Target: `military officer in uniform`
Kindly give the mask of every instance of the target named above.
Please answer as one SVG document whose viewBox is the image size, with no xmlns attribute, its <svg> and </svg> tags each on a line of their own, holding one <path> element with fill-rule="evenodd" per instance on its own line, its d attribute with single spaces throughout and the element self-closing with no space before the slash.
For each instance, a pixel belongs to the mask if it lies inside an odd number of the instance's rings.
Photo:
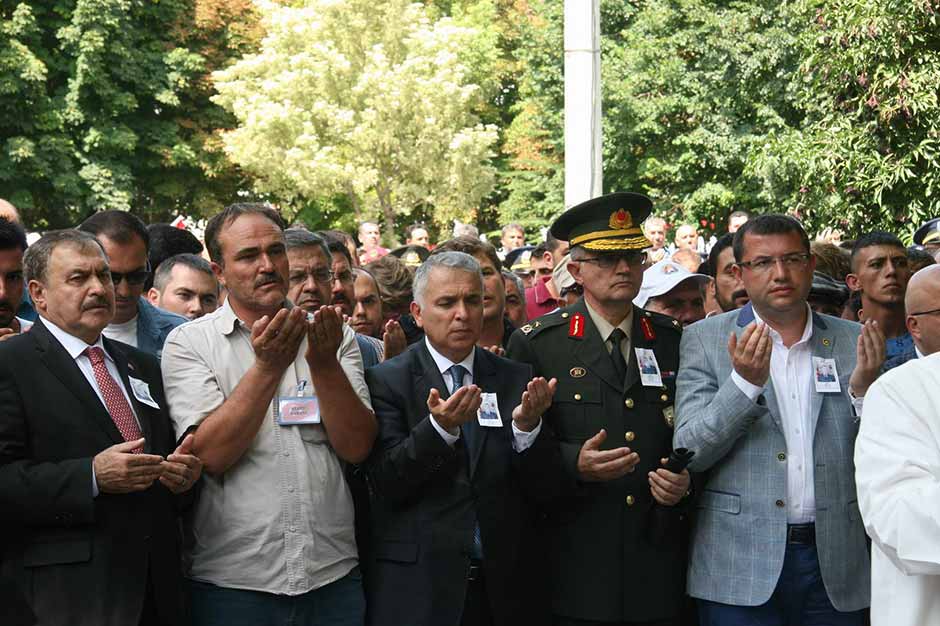
<svg viewBox="0 0 940 626">
<path fill-rule="evenodd" d="M 678 625 L 684 600 L 686 537 L 683 521 L 691 487 L 689 472 L 671 473 L 661 466 L 672 451 L 676 376 L 682 327 L 675 319 L 635 307 L 632 303 L 642 283 L 646 249 L 651 245 L 639 227 L 653 207 L 647 197 L 632 193 L 617 193 L 589 200 L 565 212 L 551 227 L 551 235 L 571 243 L 570 273 L 583 288 L 584 296 L 574 304 L 541 317 L 513 333 L 507 356 L 533 365 L 536 375 L 559 380 L 553 403 L 543 419 L 560 441 L 560 450 L 547 480 L 556 486 L 556 498 L 546 521 L 547 553 L 551 563 L 553 612 L 556 626 L 633 624 Z"/>
</svg>

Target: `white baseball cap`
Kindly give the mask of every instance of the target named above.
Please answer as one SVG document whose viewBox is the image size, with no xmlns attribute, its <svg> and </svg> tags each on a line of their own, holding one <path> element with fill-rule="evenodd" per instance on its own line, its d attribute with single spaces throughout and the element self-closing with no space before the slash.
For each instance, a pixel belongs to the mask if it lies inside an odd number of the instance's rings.
<svg viewBox="0 0 940 626">
<path fill-rule="evenodd" d="M 700 284 L 710 280 L 705 274 L 693 273 L 683 266 L 668 258 L 654 264 L 644 271 L 642 285 L 637 296 L 633 301 L 636 306 L 643 308 L 651 298 L 663 295 L 669 292 L 679 284 L 690 279 L 696 279 Z"/>
</svg>

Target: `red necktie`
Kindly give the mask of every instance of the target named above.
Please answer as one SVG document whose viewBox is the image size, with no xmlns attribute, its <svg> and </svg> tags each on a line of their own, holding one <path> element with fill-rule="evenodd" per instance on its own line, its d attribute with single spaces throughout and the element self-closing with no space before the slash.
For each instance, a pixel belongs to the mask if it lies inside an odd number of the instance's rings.
<svg viewBox="0 0 940 626">
<path fill-rule="evenodd" d="M 142 434 L 127 399 L 122 390 L 108 371 L 105 362 L 104 351 L 98 347 L 90 347 L 85 350 L 85 354 L 90 360 L 97 383 L 111 417 L 125 441 L 133 441 L 141 438 Z M 132 451 L 137 454 L 143 451 L 141 446 Z"/>
</svg>

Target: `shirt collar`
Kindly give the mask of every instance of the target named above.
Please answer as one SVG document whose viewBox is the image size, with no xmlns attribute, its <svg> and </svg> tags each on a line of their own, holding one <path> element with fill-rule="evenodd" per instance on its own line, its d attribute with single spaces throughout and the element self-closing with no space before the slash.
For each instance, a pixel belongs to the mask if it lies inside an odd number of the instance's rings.
<svg viewBox="0 0 940 626">
<path fill-rule="evenodd" d="M 806 341 L 809 340 L 813 333 L 813 313 L 809 304 L 806 304 L 807 314 L 807 320 L 801 337 L 793 346 Z M 775 343 L 782 343 L 782 338 L 778 332 L 768 325 L 771 338 Z M 756 323 L 764 323 L 757 310 L 753 308 L 754 319 Z"/>
<path fill-rule="evenodd" d="M 426 335 L 425 337 L 425 344 L 440 373 L 442 374 L 448 371 L 455 363 L 450 360 L 438 352 L 432 345 Z M 467 357 L 458 364 L 463 366 L 473 377 L 473 371 L 475 348 L 470 351 Z"/>
<path fill-rule="evenodd" d="M 114 361 L 104 347 L 101 333 L 94 344 L 88 344 L 83 340 L 70 334 L 53 323 L 43 316 L 42 319 L 43 324 L 58 342 L 62 345 L 73 360 L 76 359 L 84 353 L 87 348 L 94 347 L 101 348 L 107 359 Z"/>
<path fill-rule="evenodd" d="M 606 342 L 615 327 L 606 320 L 596 311 L 592 308 L 585 298 L 584 303 L 595 327 L 600 335 L 602 340 Z M 621 322 L 617 327 L 623 331 L 627 339 L 630 339 L 633 321 L 633 307 L 631 306 L 627 316 Z"/>
</svg>

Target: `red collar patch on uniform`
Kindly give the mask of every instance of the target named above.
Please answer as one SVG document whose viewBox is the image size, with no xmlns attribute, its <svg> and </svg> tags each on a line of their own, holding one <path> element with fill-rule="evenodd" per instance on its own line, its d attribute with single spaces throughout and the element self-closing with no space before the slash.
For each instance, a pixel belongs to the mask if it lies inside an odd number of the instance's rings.
<svg viewBox="0 0 940 626">
<path fill-rule="evenodd" d="M 575 313 L 572 317 L 569 323 L 569 337 L 582 338 L 584 333 L 584 316 L 579 313 Z"/>
<path fill-rule="evenodd" d="M 647 341 L 651 341 L 655 340 L 656 336 L 653 328 L 651 323 L 648 318 L 644 317 L 640 319 L 641 328 L 645 338 Z"/>
</svg>

